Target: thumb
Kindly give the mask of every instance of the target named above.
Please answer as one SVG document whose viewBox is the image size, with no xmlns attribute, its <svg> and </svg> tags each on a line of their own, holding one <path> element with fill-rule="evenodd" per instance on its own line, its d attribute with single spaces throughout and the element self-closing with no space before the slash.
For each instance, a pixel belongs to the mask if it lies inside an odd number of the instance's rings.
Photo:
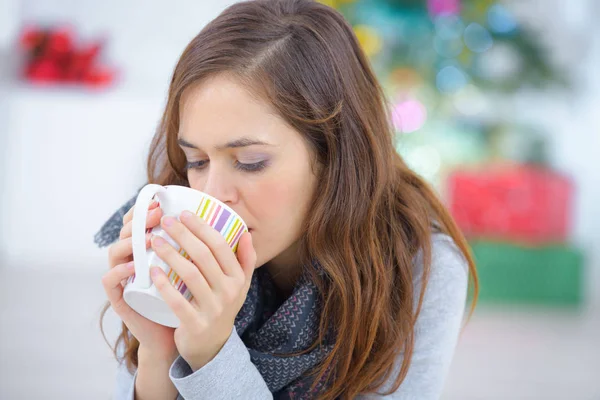
<svg viewBox="0 0 600 400">
<path fill-rule="evenodd" d="M 245 232 L 241 237 L 239 241 L 237 253 L 238 260 L 243 270 L 246 277 L 246 281 L 249 282 L 256 267 L 257 257 L 256 252 L 253 246 L 252 236 L 249 232 Z"/>
</svg>

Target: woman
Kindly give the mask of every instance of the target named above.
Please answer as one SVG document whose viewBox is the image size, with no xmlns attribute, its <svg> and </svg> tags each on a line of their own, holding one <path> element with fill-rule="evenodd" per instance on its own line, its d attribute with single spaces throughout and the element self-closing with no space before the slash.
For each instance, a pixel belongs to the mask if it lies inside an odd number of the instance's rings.
<svg viewBox="0 0 600 400">
<path fill-rule="evenodd" d="M 158 325 L 133 312 L 122 299 L 122 281 L 132 275 L 131 222 L 133 199 L 117 212 L 95 239 L 101 246 L 116 241 L 109 250 L 110 271 L 102 279 L 110 304 L 123 321 L 123 330 L 113 349 L 122 361 L 117 381 L 117 398 L 162 399 L 181 397 L 188 399 L 294 399 L 377 398 L 385 393 L 396 399 L 434 399 L 440 396 L 460 330 L 470 272 L 477 295 L 476 272 L 464 238 L 433 191 L 410 170 L 394 150 L 392 130 L 384 95 L 348 23 L 333 9 L 309 0 L 260 0 L 234 4 L 205 27 L 186 47 L 173 73 L 165 113 L 152 143 L 148 161 L 149 183 L 186 185 L 210 194 L 232 207 L 247 223 L 251 231 L 242 237 L 236 258 L 222 252 L 224 241 L 192 214 L 167 219 L 155 205 L 148 218 L 148 228 L 160 224 L 193 258 L 188 262 L 160 239 L 148 238 L 148 243 L 183 279 L 195 298 L 190 304 L 170 285 L 164 273 L 152 274 L 153 281 L 182 322 L 177 330 Z"/>
</svg>

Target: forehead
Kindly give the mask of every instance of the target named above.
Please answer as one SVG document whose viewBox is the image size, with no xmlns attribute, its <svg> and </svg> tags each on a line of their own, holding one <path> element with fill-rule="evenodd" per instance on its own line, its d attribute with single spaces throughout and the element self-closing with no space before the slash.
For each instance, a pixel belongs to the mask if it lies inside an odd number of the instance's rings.
<svg viewBox="0 0 600 400">
<path fill-rule="evenodd" d="M 249 92 L 247 88 L 238 83 L 232 78 L 222 75 L 217 75 L 186 89 L 181 97 L 180 106 L 180 116 L 179 137 L 202 146 L 212 146 L 228 140 L 232 140 L 242 136 L 249 136 L 267 141 L 275 141 L 289 129 L 280 117 L 276 115 L 271 106 Z"/>
</svg>

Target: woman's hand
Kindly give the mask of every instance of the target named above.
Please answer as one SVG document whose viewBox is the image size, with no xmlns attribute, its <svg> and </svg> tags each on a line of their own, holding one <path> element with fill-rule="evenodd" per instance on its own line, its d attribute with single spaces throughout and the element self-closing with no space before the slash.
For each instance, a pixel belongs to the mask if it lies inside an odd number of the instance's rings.
<svg viewBox="0 0 600 400">
<path fill-rule="evenodd" d="M 151 353 L 154 358 L 172 362 L 178 355 L 174 340 L 174 328 L 166 327 L 153 322 L 134 311 L 123 299 L 123 289 L 128 278 L 134 274 L 132 243 L 132 226 L 133 206 L 123 218 L 123 227 L 120 233 L 120 239 L 109 248 L 109 262 L 110 270 L 103 276 L 102 281 L 105 291 L 112 307 L 133 335 L 140 343 L 140 347 L 147 353 Z M 162 211 L 155 201 L 149 208 L 146 228 L 152 228 L 158 225 L 162 216 Z M 146 234 L 146 246 L 150 247 L 150 234 Z"/>
<path fill-rule="evenodd" d="M 215 230 L 201 218 L 192 213 L 185 211 L 180 215 L 180 221 L 172 217 L 163 217 L 161 225 L 170 237 L 182 247 L 189 256 L 190 260 L 185 258 L 163 239 L 157 236 L 152 237 L 152 247 L 159 257 L 177 273 L 193 296 L 191 301 L 186 300 L 180 292 L 173 287 L 163 270 L 155 266 L 151 270 L 152 280 L 166 302 L 180 320 L 180 325 L 175 332 L 175 341 L 178 351 L 195 372 L 215 357 L 228 339 L 232 331 L 235 318 L 246 298 L 257 259 L 250 234 L 246 231 L 240 239 L 236 256 L 220 233 Z"/>
</svg>

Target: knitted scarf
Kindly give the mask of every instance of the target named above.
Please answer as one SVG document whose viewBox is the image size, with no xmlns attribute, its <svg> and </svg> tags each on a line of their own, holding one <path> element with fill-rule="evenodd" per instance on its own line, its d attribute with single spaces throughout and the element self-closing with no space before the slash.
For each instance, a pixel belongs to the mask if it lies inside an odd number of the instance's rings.
<svg viewBox="0 0 600 400">
<path fill-rule="evenodd" d="M 315 381 L 307 374 L 329 354 L 334 344 L 333 335 L 329 334 L 324 342 L 309 352 L 301 355 L 289 355 L 308 349 L 317 338 L 321 312 L 321 302 L 318 290 L 305 271 L 297 282 L 290 297 L 285 299 L 278 298 L 272 278 L 266 269 L 260 267 L 254 273 L 246 299 L 235 320 L 235 328 L 248 350 L 252 361 L 262 376 L 275 399 L 313 399 L 320 392 L 326 388 L 326 382 L 323 378 L 311 392 L 310 388 Z M 136 201 L 135 196 L 114 213 L 95 236 L 95 243 L 101 247 L 107 246 L 118 239 L 123 217 Z M 320 268 L 315 262 L 310 268 Z"/>
</svg>

